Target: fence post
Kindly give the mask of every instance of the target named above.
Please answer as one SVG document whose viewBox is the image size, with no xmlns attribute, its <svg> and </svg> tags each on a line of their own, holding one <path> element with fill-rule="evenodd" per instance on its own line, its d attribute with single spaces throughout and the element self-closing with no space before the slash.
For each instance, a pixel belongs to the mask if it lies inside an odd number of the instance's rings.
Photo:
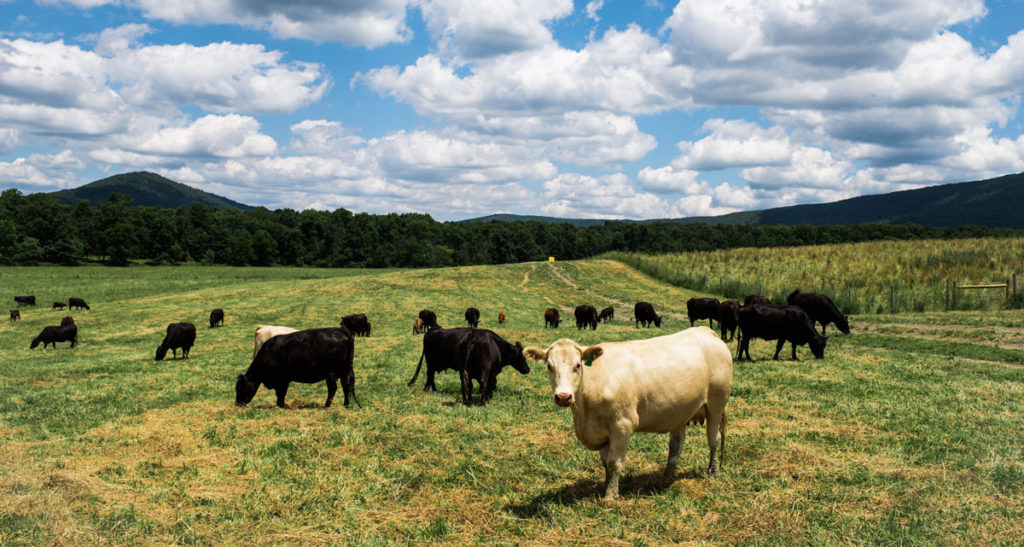
<svg viewBox="0 0 1024 547">
<path fill-rule="evenodd" d="M 1014 272 L 1012 275 L 1012 286 L 1013 296 L 1016 296 L 1017 292 L 1017 274 Z"/>
<path fill-rule="evenodd" d="M 1005 291 L 1006 301 L 1009 302 L 1010 298 L 1010 281 L 1008 278 L 1006 281 L 1006 287 Z"/>
<path fill-rule="evenodd" d="M 893 285 L 890 285 L 890 309 L 891 313 L 895 313 L 895 290 Z"/>
<path fill-rule="evenodd" d="M 950 301 L 950 281 L 948 278 L 946 282 L 945 297 L 945 311 L 949 311 Z"/>
</svg>

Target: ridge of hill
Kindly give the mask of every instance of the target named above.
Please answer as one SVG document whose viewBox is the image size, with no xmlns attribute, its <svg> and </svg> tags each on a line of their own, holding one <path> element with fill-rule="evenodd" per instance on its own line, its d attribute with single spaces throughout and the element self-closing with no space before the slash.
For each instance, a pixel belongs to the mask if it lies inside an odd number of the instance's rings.
<svg viewBox="0 0 1024 547">
<path fill-rule="evenodd" d="M 61 190 L 52 193 L 60 203 L 71 204 L 86 200 L 95 206 L 103 202 L 114 192 L 125 194 L 131 197 L 136 205 L 174 208 L 201 203 L 208 206 L 221 209 L 233 207 L 246 212 L 254 207 L 183 184 L 154 173 L 142 171 L 120 174 L 98 180 L 77 188 Z"/>
</svg>

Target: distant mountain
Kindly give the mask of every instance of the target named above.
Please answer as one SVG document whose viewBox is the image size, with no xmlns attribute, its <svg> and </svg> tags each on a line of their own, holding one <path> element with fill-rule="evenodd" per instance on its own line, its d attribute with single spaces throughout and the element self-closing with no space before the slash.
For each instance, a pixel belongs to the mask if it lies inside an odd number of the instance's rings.
<svg viewBox="0 0 1024 547">
<path fill-rule="evenodd" d="M 157 174 L 148 172 L 132 172 L 101 179 L 77 188 L 58 191 L 52 193 L 61 203 L 72 204 L 84 200 L 88 201 L 93 205 L 97 205 L 106 200 L 112 192 L 116 192 L 129 195 L 136 205 L 176 208 L 180 206 L 190 206 L 197 203 L 220 209 L 231 207 L 244 211 L 253 209 L 253 207 L 173 181 Z"/>
<path fill-rule="evenodd" d="M 800 205 L 753 211 L 745 211 L 718 216 L 626 221 L 639 223 L 666 222 L 720 224 L 784 225 L 838 225 L 872 223 L 904 224 L 911 223 L 927 226 L 962 226 L 967 225 L 1024 229 L 1024 172 L 986 180 L 939 185 L 912 190 L 857 197 L 830 203 Z M 570 219 L 536 216 L 504 215 L 492 215 L 471 220 L 540 221 L 544 222 L 571 223 L 577 226 L 599 225 L 607 221 L 600 219 Z"/>
</svg>

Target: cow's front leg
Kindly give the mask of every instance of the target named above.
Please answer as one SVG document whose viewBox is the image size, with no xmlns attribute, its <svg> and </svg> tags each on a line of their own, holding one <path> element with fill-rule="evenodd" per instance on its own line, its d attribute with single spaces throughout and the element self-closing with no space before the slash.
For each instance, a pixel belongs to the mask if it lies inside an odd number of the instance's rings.
<svg viewBox="0 0 1024 547">
<path fill-rule="evenodd" d="M 780 352 L 786 342 L 786 338 L 780 338 L 777 343 L 777 346 L 775 352 L 773 356 L 773 360 L 778 360 Z"/>
<path fill-rule="evenodd" d="M 280 386 L 275 388 L 276 399 L 276 403 L 278 407 L 283 408 L 288 408 L 285 401 L 286 394 L 290 383 L 285 382 Z"/>
<path fill-rule="evenodd" d="M 327 389 L 328 393 L 324 408 L 329 408 L 331 405 L 336 393 L 337 389 L 337 380 L 333 375 L 329 375 L 326 379 Z"/>
<path fill-rule="evenodd" d="M 666 484 L 671 483 L 672 479 L 674 478 L 681 451 L 685 438 L 686 424 L 677 430 L 669 432 L 669 452 L 667 464 L 663 476 L 663 480 Z"/>
<path fill-rule="evenodd" d="M 602 450 L 606 473 L 604 501 L 612 501 L 619 497 L 619 481 L 624 465 L 625 455 L 630 435 L 630 430 L 626 428 L 620 428 L 611 431 L 608 445 Z"/>
</svg>

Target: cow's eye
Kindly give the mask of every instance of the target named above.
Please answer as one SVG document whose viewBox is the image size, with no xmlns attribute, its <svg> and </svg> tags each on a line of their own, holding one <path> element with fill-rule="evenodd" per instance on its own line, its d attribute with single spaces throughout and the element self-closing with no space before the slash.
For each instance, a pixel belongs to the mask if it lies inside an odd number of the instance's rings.
<svg viewBox="0 0 1024 547">
<path fill-rule="evenodd" d="M 581 365 L 578 363 L 577 363 L 574 368 L 574 371 L 579 371 Z"/>
</svg>

